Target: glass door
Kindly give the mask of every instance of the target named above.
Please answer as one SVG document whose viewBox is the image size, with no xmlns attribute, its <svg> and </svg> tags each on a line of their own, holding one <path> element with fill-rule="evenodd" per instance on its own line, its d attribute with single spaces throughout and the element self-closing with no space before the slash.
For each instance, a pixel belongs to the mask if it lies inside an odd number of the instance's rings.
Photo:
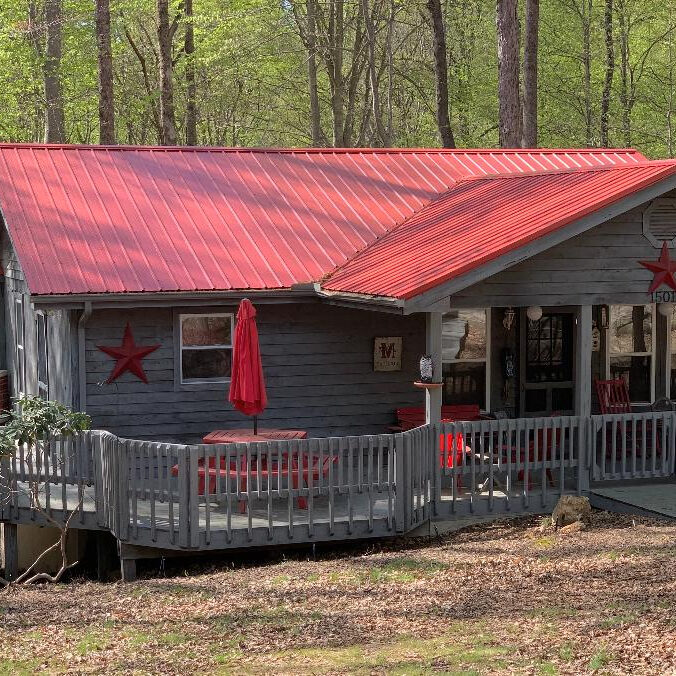
<svg viewBox="0 0 676 676">
<path fill-rule="evenodd" d="M 550 415 L 554 413 L 572 414 L 574 407 L 574 385 L 573 380 L 574 358 L 574 312 L 560 309 L 552 310 L 545 309 L 539 321 L 528 320 L 524 309 L 521 313 L 521 357 L 520 361 L 521 391 L 520 404 L 521 414 L 525 416 Z"/>
</svg>

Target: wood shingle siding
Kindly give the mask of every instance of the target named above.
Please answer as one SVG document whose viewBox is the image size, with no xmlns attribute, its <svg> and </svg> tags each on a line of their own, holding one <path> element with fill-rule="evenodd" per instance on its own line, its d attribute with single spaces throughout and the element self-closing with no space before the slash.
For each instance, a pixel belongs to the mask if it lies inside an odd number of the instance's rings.
<svg viewBox="0 0 676 676">
<path fill-rule="evenodd" d="M 383 432 L 393 421 L 396 407 L 424 404 L 423 395 L 411 385 L 418 375 L 418 361 L 425 347 L 425 324 L 423 315 L 403 317 L 391 314 L 309 304 L 305 305 L 261 304 L 256 305 L 261 351 L 270 405 L 260 418 L 260 426 L 303 428 L 312 436 L 333 436 Z M 95 310 L 87 325 L 86 335 L 87 385 L 87 412 L 92 416 L 94 427 L 105 428 L 121 436 L 149 439 L 194 440 L 219 427 L 247 427 L 251 421 L 235 411 L 227 401 L 227 384 L 183 387 L 175 382 L 176 348 L 175 343 L 176 317 L 181 308 L 130 310 Z M 105 383 L 115 362 L 95 346 L 119 344 L 126 321 L 131 323 L 137 344 L 159 343 L 161 347 L 142 362 L 150 380 L 147 386 L 127 372 L 112 384 Z M 373 372 L 373 341 L 375 336 L 403 336 L 403 363 L 400 372 Z M 212 312 L 235 312 L 235 306 L 211 308 Z M 186 313 L 198 311 L 192 306 Z"/>
</svg>

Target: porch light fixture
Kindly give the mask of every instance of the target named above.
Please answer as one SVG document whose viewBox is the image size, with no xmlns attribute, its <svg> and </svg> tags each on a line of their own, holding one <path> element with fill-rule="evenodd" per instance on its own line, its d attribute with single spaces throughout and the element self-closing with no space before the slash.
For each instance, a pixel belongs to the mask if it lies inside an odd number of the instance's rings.
<svg viewBox="0 0 676 676">
<path fill-rule="evenodd" d="M 543 311 L 541 306 L 529 306 L 526 311 L 527 316 L 530 321 L 535 322 L 539 321 L 543 315 Z"/>
<path fill-rule="evenodd" d="M 607 330 L 609 327 L 609 313 L 607 304 L 600 307 L 600 328 L 603 330 Z"/>
<path fill-rule="evenodd" d="M 515 318 L 515 314 L 514 308 L 510 307 L 505 310 L 503 320 L 503 326 L 507 331 L 511 331 Z"/>
<path fill-rule="evenodd" d="M 657 305 L 657 309 L 660 314 L 665 317 L 671 317 L 673 313 L 674 307 L 674 303 L 664 302 Z"/>
</svg>

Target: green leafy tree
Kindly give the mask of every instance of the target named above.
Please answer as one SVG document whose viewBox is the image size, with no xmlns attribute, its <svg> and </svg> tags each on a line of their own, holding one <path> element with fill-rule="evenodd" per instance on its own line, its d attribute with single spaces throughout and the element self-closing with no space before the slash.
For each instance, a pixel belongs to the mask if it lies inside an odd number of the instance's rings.
<svg viewBox="0 0 676 676">
<path fill-rule="evenodd" d="M 32 565 L 11 584 L 29 584 L 38 580 L 57 582 L 66 571 L 78 563 L 69 561 L 67 546 L 68 533 L 73 518 L 81 510 L 84 494 L 80 493 L 78 503 L 64 522 L 54 519 L 42 503 L 42 496 L 45 492 L 44 483 L 50 480 L 49 473 L 41 469 L 46 467 L 45 456 L 49 453 L 48 442 L 51 438 L 64 439 L 90 429 L 91 421 L 88 415 L 73 411 L 57 402 L 45 400 L 37 396 L 23 396 L 15 401 L 15 409 L 9 412 L 10 420 L 0 431 L 0 454 L 6 461 L 15 462 L 15 453 L 20 446 L 24 447 L 29 467 L 28 477 L 25 487 L 20 484 L 13 490 L 7 477 L 0 477 L 8 491 L 14 490 L 28 497 L 30 506 L 60 532 L 56 542 L 42 552 Z M 61 566 L 55 575 L 34 571 L 43 559 L 54 551 L 59 551 L 61 556 Z M 5 585 L 10 584 L 7 580 L 1 580 Z M 66 470 L 62 463 L 59 470 Z"/>
</svg>

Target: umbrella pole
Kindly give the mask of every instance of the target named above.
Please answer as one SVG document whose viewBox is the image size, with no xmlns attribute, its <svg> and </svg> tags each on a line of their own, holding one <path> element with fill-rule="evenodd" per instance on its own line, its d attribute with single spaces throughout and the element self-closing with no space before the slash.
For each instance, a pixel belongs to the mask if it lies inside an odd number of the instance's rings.
<svg viewBox="0 0 676 676">
<path fill-rule="evenodd" d="M 258 431 L 258 428 L 257 417 L 255 414 L 253 417 L 253 432 L 254 436 L 257 435 Z"/>
</svg>

